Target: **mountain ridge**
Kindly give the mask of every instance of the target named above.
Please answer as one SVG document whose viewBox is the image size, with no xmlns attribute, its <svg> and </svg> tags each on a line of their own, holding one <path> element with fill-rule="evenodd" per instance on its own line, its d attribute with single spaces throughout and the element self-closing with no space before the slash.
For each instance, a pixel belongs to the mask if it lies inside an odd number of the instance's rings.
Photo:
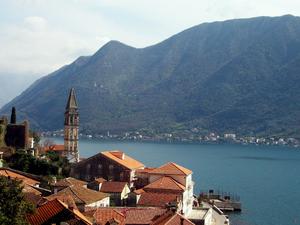
<svg viewBox="0 0 300 225">
<path fill-rule="evenodd" d="M 118 132 L 137 129 L 146 129 L 172 130 L 179 126 L 186 130 L 195 127 L 206 130 L 225 132 L 274 134 L 272 133 L 296 134 L 300 129 L 300 124 L 297 119 L 298 112 L 300 115 L 300 105 L 295 103 L 300 94 L 297 88 L 300 84 L 299 72 L 300 48 L 300 18 L 289 15 L 279 17 L 261 17 L 200 24 L 185 30 L 155 45 L 143 48 L 135 48 L 117 41 L 108 42 L 92 56 L 80 57 L 72 63 L 38 80 L 19 96 L 2 108 L 0 114 L 8 113 L 12 105 L 16 106 L 22 117 L 30 119 L 34 127 L 47 130 L 60 129 L 63 125 L 63 111 L 68 89 L 74 86 L 78 96 L 81 118 L 81 126 L 84 131 L 101 132 L 108 130 Z M 292 116 L 286 116 L 281 107 L 286 107 Z M 292 102 L 295 106 L 291 107 Z"/>
</svg>

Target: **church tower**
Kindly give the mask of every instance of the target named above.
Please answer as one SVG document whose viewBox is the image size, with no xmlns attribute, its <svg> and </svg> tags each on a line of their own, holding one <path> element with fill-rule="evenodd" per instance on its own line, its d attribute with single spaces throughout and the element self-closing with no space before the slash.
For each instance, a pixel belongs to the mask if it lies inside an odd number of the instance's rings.
<svg viewBox="0 0 300 225">
<path fill-rule="evenodd" d="M 64 130 L 64 146 L 66 153 L 67 157 L 72 161 L 79 162 L 78 138 L 79 130 L 79 116 L 77 103 L 74 89 L 73 87 L 70 91 L 67 104 L 66 107 L 65 113 Z"/>
</svg>

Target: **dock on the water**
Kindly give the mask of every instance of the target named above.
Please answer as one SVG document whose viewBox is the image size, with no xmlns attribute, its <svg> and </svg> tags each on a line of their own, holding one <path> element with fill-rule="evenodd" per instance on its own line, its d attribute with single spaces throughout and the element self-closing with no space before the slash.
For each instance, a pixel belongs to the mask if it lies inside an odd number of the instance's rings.
<svg viewBox="0 0 300 225">
<path fill-rule="evenodd" d="M 215 192 L 214 190 L 210 190 L 207 192 L 201 192 L 200 197 L 199 195 L 199 200 L 202 201 L 206 202 L 212 205 L 213 206 L 215 206 L 223 211 L 241 211 L 242 209 L 242 205 L 240 201 L 240 197 L 234 194 L 225 192 L 218 192 L 220 191 Z"/>
</svg>

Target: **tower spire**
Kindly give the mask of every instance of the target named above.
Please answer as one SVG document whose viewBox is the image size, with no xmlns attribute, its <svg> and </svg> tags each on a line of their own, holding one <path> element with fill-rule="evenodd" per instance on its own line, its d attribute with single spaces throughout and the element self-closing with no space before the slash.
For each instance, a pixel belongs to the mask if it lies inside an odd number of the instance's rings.
<svg viewBox="0 0 300 225">
<path fill-rule="evenodd" d="M 68 109 L 78 109 L 77 102 L 75 94 L 75 92 L 74 88 L 71 88 L 68 99 L 66 107 L 66 111 Z"/>
<path fill-rule="evenodd" d="M 79 162 L 78 138 L 79 124 L 79 118 L 78 107 L 74 88 L 71 88 L 65 110 L 64 134 L 64 142 L 65 150 L 67 155 L 70 160 L 74 160 L 75 162 Z"/>
</svg>

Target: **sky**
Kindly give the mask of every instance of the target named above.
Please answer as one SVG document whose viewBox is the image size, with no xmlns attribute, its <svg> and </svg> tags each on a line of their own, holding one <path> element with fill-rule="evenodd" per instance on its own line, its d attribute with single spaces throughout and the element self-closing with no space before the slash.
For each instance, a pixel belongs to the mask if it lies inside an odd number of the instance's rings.
<svg viewBox="0 0 300 225">
<path fill-rule="evenodd" d="M 251 0 L 125 0 L 0 0 L 0 107 L 19 94 L 30 85 L 33 81 L 54 71 L 65 65 L 70 63 L 80 56 L 93 54 L 106 43 L 111 40 L 117 40 L 132 46 L 140 48 L 155 44 L 185 29 L 205 22 L 220 21 L 239 18 L 246 18 L 258 16 L 279 16 L 287 14 L 300 15 L 300 0 Z"/>
</svg>

